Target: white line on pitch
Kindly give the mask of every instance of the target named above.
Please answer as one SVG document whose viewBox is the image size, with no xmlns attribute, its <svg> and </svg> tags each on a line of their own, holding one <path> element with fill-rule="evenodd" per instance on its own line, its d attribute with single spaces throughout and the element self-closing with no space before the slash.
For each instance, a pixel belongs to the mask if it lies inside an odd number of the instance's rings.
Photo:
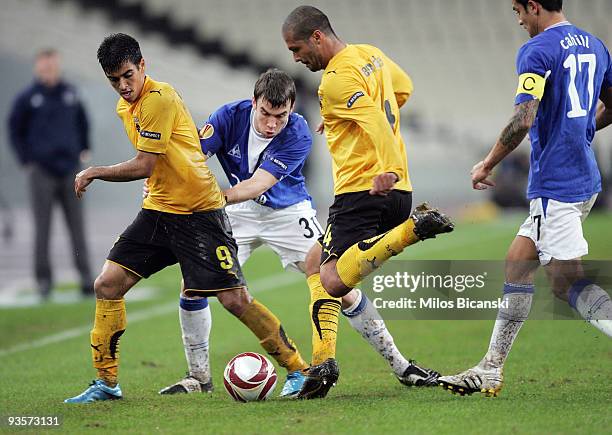
<svg viewBox="0 0 612 435">
<path fill-rule="evenodd" d="M 68 340 L 89 333 L 93 325 L 89 325 L 73 328 L 35 340 L 13 346 L 6 349 L 0 349 L 0 358 L 13 354 Z M 249 285 L 249 290 L 254 293 L 259 293 L 272 290 L 304 280 L 304 276 L 298 273 L 285 272 L 252 281 Z M 128 313 L 128 319 L 130 324 L 138 322 L 167 314 L 177 310 L 177 301 L 146 309 L 136 311 Z M 216 298 L 211 298 L 211 300 L 216 300 Z"/>
</svg>

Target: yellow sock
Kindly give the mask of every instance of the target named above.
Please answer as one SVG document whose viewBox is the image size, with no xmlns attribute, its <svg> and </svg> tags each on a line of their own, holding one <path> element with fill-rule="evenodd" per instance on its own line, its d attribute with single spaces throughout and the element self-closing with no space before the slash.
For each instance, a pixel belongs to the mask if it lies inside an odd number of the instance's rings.
<svg viewBox="0 0 612 435">
<path fill-rule="evenodd" d="M 312 338 L 312 365 L 320 364 L 329 358 L 335 358 L 339 312 L 341 307 L 341 299 L 332 297 L 326 292 L 321 283 L 319 273 L 311 275 L 306 279 L 310 290 L 311 298 L 309 309 L 311 316 Z"/>
<path fill-rule="evenodd" d="M 99 378 L 105 381 L 107 385 L 114 387 L 117 383 L 119 359 L 119 339 L 124 332 L 127 324 L 124 299 L 116 300 L 108 300 L 96 299 L 96 307 L 94 327 L 91 332 L 91 346 L 92 350 L 93 366 L 97 369 Z"/>
<path fill-rule="evenodd" d="M 413 221 L 410 217 L 406 221 L 385 233 L 357 243 L 353 245 L 341 255 L 337 262 L 336 267 L 339 276 L 344 284 L 348 287 L 353 288 L 364 278 L 381 265 L 385 260 L 402 252 L 404 248 L 419 241 L 413 230 L 415 226 Z"/>
<path fill-rule="evenodd" d="M 281 366 L 286 368 L 290 372 L 297 370 L 302 370 L 308 367 L 291 339 L 287 337 L 279 320 L 270 310 L 254 299 L 239 319 L 260 339 L 260 344 Z"/>
</svg>

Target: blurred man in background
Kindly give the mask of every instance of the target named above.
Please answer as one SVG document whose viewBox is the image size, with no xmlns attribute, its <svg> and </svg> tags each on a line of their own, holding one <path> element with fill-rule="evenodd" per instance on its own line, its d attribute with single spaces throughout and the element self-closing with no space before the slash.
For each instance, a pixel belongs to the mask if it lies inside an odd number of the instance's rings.
<svg viewBox="0 0 612 435">
<path fill-rule="evenodd" d="M 10 140 L 18 160 L 24 167 L 29 178 L 35 229 L 34 262 L 38 289 L 43 299 L 49 298 L 54 281 L 49 258 L 49 239 L 53 204 L 57 202 L 61 205 L 72 242 L 75 264 L 80 275 L 82 295 L 94 294 L 84 229 L 83 206 L 73 194 L 73 182 L 75 174 L 80 170 L 80 163 L 87 159 L 89 148 L 89 130 L 87 116 L 75 88 L 61 78 L 59 54 L 53 49 L 46 49 L 37 54 L 34 67 L 35 81 L 18 95 L 14 102 L 9 119 Z"/>
</svg>

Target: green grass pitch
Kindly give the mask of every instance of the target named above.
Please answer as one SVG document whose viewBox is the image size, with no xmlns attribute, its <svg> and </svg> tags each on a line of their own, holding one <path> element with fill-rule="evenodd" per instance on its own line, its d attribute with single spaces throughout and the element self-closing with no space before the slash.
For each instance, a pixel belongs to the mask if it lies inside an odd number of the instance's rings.
<svg viewBox="0 0 612 435">
<path fill-rule="evenodd" d="M 508 360 L 505 373 L 506 385 L 499 398 L 456 397 L 441 389 L 410 389 L 398 384 L 383 360 L 341 319 L 337 356 L 341 370 L 341 380 L 325 400 L 301 402 L 276 399 L 285 374 L 282 370 L 273 401 L 244 404 L 233 402 L 222 387 L 222 372 L 227 360 L 242 351 L 262 352 L 256 340 L 244 326 L 213 301 L 212 366 L 216 391 L 211 395 L 159 396 L 156 391 L 182 377 L 186 368 L 180 336 L 177 311 L 179 274 L 177 268 L 170 268 L 142 284 L 155 293 L 153 299 L 128 301 L 128 328 L 121 342 L 120 382 L 126 399 L 121 401 L 75 406 L 62 403 L 64 398 L 80 393 L 95 375 L 91 365 L 88 334 L 93 318 L 93 301 L 0 310 L 0 431 L 14 431 L 5 425 L 7 416 L 60 415 L 63 424 L 55 432 L 190 433 L 413 433 L 609 433 L 612 422 L 612 341 L 583 321 L 527 321 Z M 388 321 L 388 326 L 404 354 L 444 373 L 453 373 L 475 364 L 486 351 L 493 321 Z M 283 272 L 273 252 L 264 250 L 254 255 L 244 269 L 254 295 L 276 313 L 307 359 L 310 352 L 310 329 L 307 316 L 308 290 L 304 280 L 297 273 Z M 402 254 L 401 259 L 502 259 L 522 219 L 511 217 L 489 223 L 460 225 L 453 234 L 409 248 Z M 595 215 L 586 220 L 586 234 L 591 246 L 590 259 L 611 259 L 612 235 L 609 230 L 610 215 Z M 42 433 L 42 428 L 26 428 L 18 432 Z"/>
</svg>

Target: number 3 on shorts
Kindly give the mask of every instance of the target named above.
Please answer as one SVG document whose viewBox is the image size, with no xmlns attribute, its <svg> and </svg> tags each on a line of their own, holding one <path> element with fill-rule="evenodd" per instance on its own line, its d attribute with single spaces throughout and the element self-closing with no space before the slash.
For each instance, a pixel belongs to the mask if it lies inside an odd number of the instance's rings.
<svg viewBox="0 0 612 435">
<path fill-rule="evenodd" d="M 231 254 L 229 250 L 226 245 L 222 245 L 217 247 L 216 252 L 217 257 L 220 262 L 221 269 L 230 270 L 233 266 L 233 260 Z"/>
</svg>

